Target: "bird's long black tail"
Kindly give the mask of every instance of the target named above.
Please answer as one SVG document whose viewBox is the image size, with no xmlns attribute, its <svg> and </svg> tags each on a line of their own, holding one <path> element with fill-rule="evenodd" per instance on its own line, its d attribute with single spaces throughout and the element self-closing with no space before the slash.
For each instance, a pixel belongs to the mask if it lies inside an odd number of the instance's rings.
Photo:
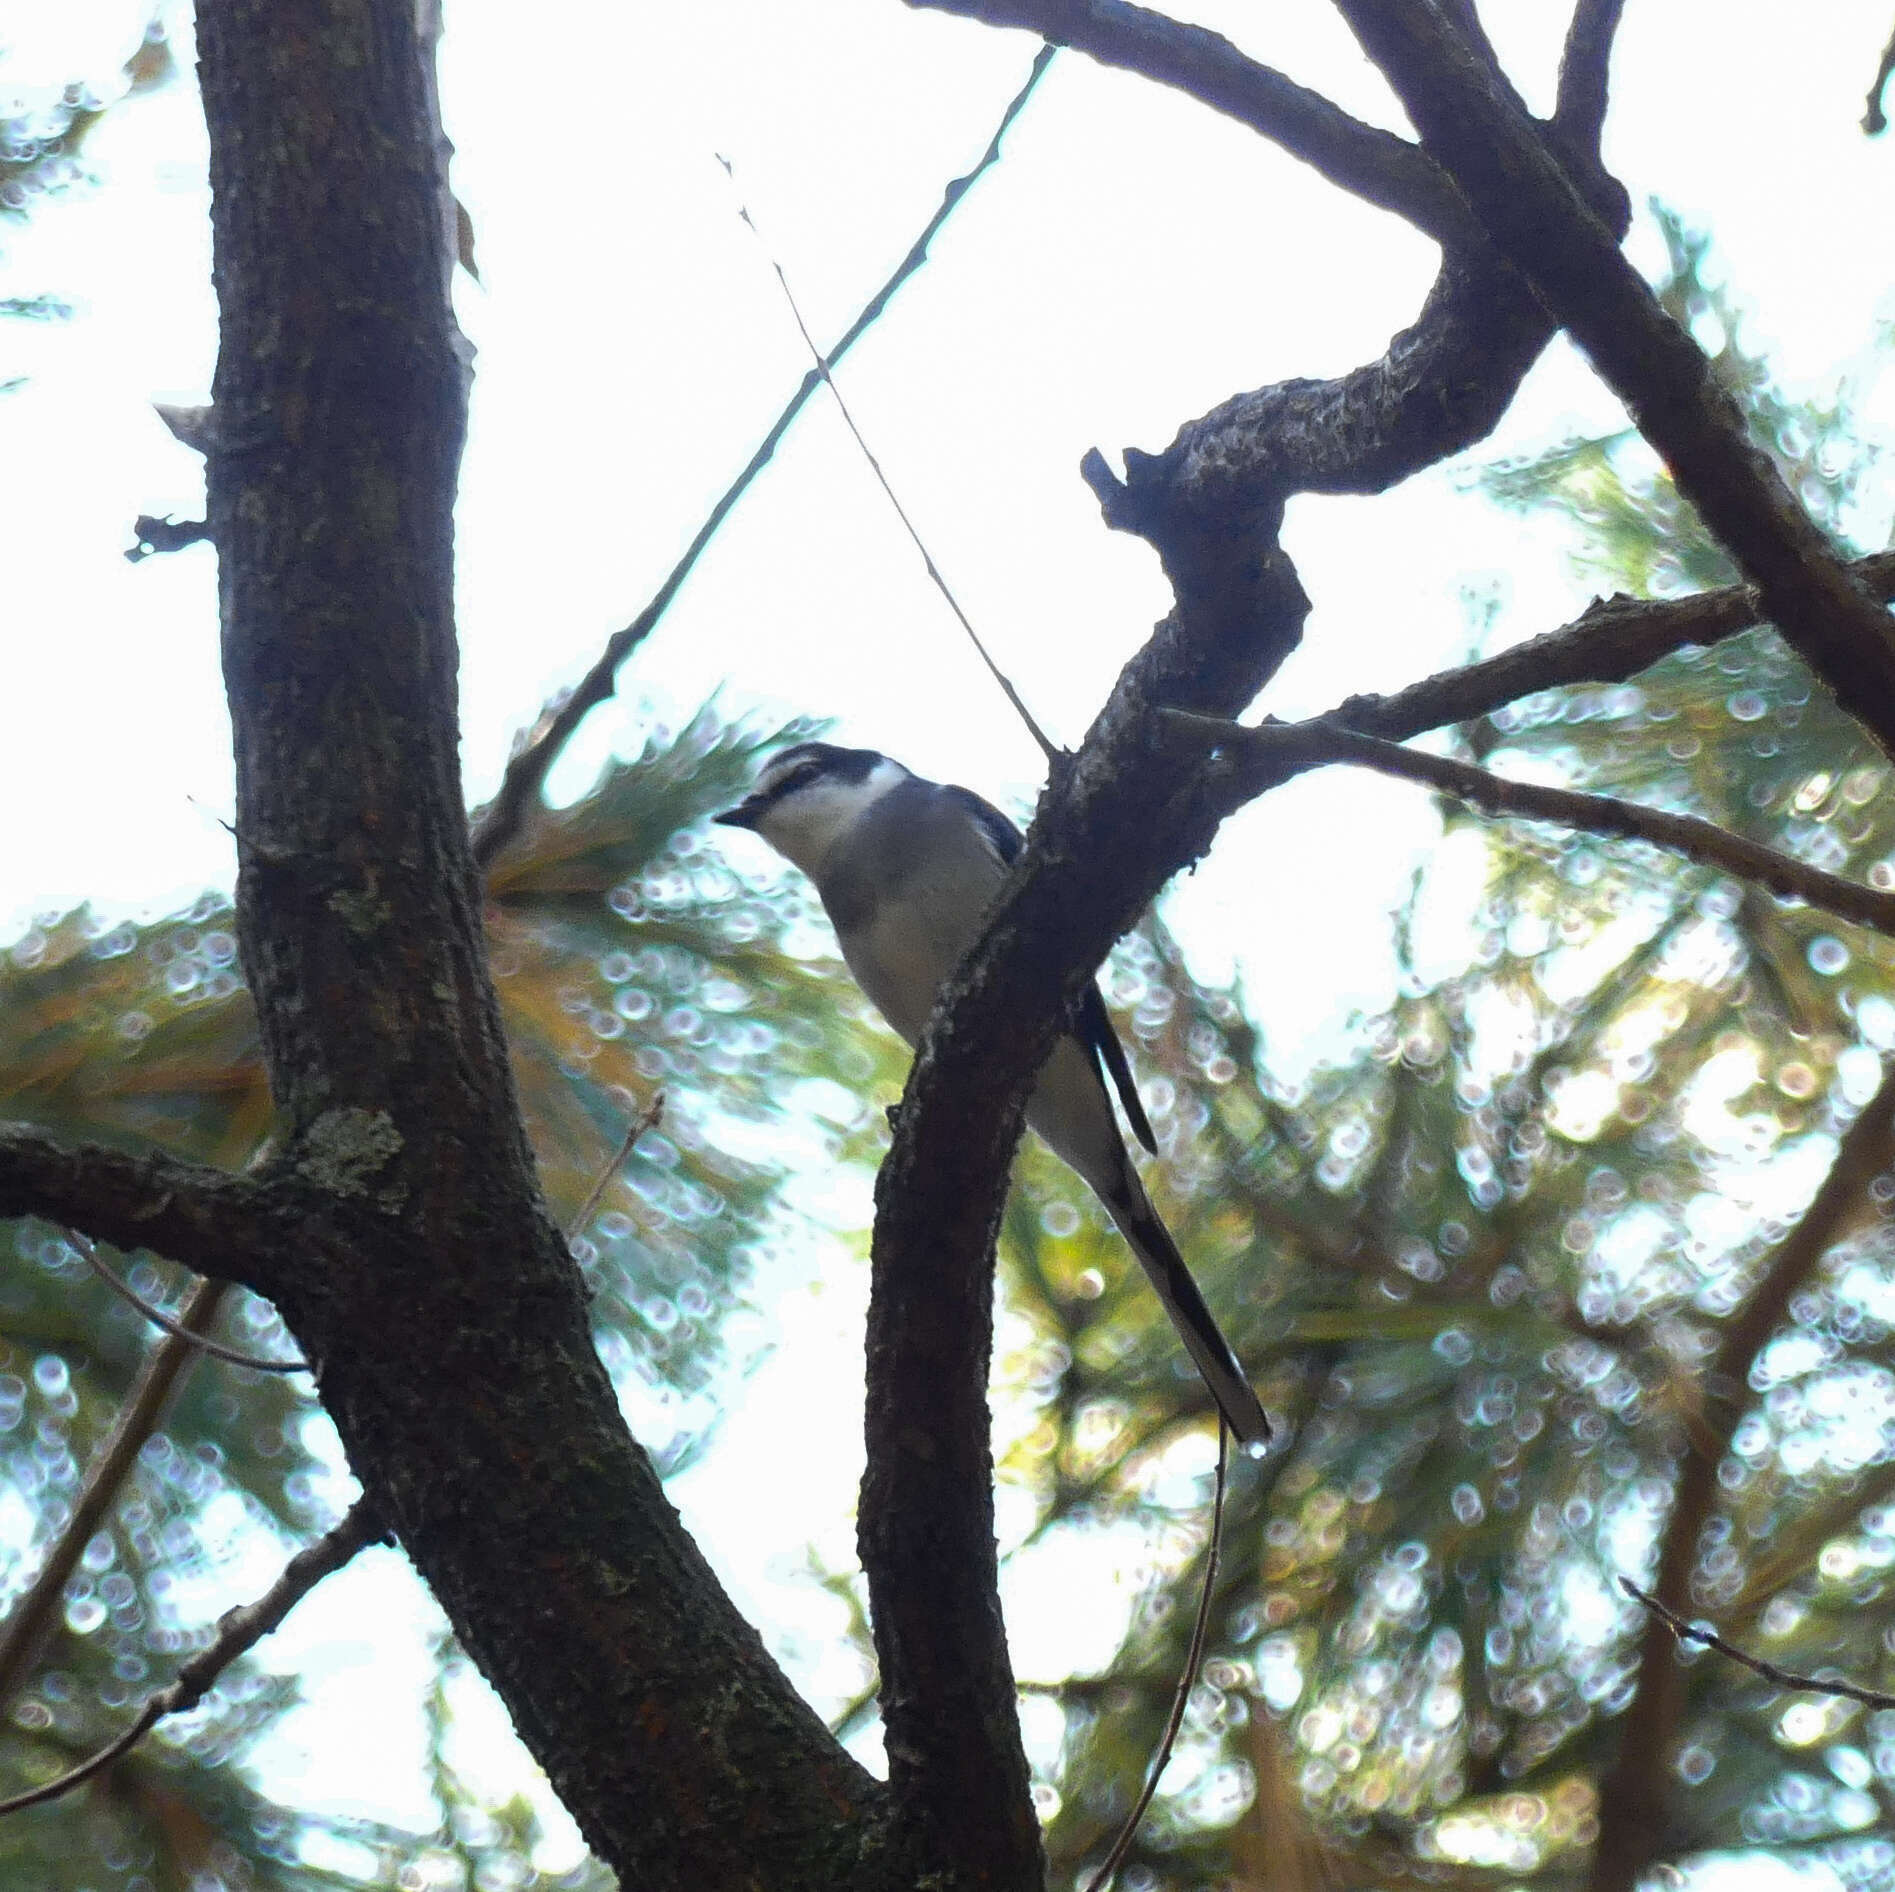
<svg viewBox="0 0 1895 1892">
<path fill-rule="evenodd" d="M 1241 1444 L 1267 1442 L 1273 1434 L 1270 1422 L 1234 1353 L 1205 1302 L 1176 1245 L 1128 1162 L 1123 1187 L 1104 1200 L 1140 1263 L 1230 1429 Z"/>
</svg>

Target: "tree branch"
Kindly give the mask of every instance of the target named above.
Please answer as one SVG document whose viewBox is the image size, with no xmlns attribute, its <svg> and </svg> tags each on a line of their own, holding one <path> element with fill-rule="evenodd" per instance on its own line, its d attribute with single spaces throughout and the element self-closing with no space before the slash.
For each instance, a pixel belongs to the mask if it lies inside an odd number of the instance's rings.
<svg viewBox="0 0 1895 1892">
<path fill-rule="evenodd" d="M 495 800 L 475 816 L 472 847 L 476 862 L 484 871 L 517 834 L 554 761 L 588 713 L 613 695 L 618 671 L 634 649 L 652 633 L 733 508 L 770 461 L 798 415 L 826 377 L 821 365 L 808 372 L 749 460 L 713 507 L 669 575 L 640 613 L 611 639 L 576 688 L 546 708 L 508 764 Z M 1035 56 L 1025 82 L 1006 107 L 989 144 L 970 171 L 946 185 L 942 201 L 893 272 L 823 359 L 831 369 L 882 316 L 893 295 L 928 261 L 931 244 L 975 183 L 999 161 L 1005 136 L 1033 94 L 1054 56 L 1047 46 Z"/>
<path fill-rule="evenodd" d="M 1308 601 L 1274 534 L 1291 490 L 1372 491 L 1471 442 L 1494 424 L 1552 331 L 1541 309 L 1505 272 L 1450 260 L 1417 320 L 1377 362 L 1330 382 L 1293 381 L 1244 396 L 1185 428 L 1164 457 L 1128 454 L 1124 487 L 1091 462 L 1111 522 L 1144 534 L 1164 559 L 1179 605 L 1123 674 L 1082 750 L 1043 798 L 1024 852 L 983 938 L 939 997 L 878 1182 L 868 1334 L 867 1466 L 859 1515 L 861 1556 L 870 1589 L 896 1818 L 920 1850 L 945 1853 L 991 1884 L 1029 1883 L 1040 1868 L 1006 1644 L 996 1603 L 987 1372 L 991 1337 L 993 1241 L 1026 1093 L 1077 990 L 1166 879 L 1208 846 L 1220 815 L 1203 792 L 1195 759 L 1174 754 L 1160 738 L 1153 712 L 1172 705 L 1228 717 L 1250 701 L 1297 643 Z"/>
<path fill-rule="evenodd" d="M 1760 593 L 1768 615 L 1849 713 L 1861 720 L 1884 750 L 1895 754 L 1895 633 L 1882 606 L 1864 593 L 1748 432 L 1743 415 L 1694 341 L 1663 309 L 1619 249 L 1618 237 L 1593 211 L 1559 157 L 1426 0 L 1335 0 L 1360 41 L 1394 87 L 1428 148 L 1453 176 L 1500 251 L 1520 269 L 1552 315 L 1567 328 L 1667 462 L 1677 484 Z"/>
<path fill-rule="evenodd" d="M 358 1502 L 336 1527 L 291 1558 L 276 1582 L 258 1600 L 227 1613 L 212 1644 L 183 1664 L 172 1684 L 149 1698 L 133 1723 L 107 1746 L 50 1783 L 0 1802 L 0 1817 L 59 1798 L 99 1774 L 123 1757 L 160 1719 L 195 1708 L 231 1664 L 278 1627 L 306 1594 L 384 1532 L 367 1502 Z"/>
<path fill-rule="evenodd" d="M 1852 1700 L 1875 1709 L 1895 1708 L 1895 1694 L 1870 1688 L 1844 1680 L 1828 1680 L 1790 1670 L 1748 1652 L 1716 1632 L 1696 1625 L 1621 1574 L 1618 1580 L 1622 1590 L 1666 1625 L 1677 1640 L 1696 1642 L 1715 1650 L 1780 1687 Z"/>
<path fill-rule="evenodd" d="M 0 1642 L 0 1715 L 6 1709 L 35 1664 L 67 1582 L 89 1542 L 104 1523 L 137 1456 L 156 1428 L 178 1382 L 196 1361 L 196 1349 L 189 1339 L 168 1337 L 148 1354 L 109 1434 L 88 1465 L 83 1488 L 66 1527 L 48 1553 L 32 1583 L 6 1618 L 4 1640 Z M 179 1324 L 195 1337 L 211 1327 L 228 1287 L 224 1282 L 196 1282 L 186 1300 Z"/>
<path fill-rule="evenodd" d="M 1703 1377 L 1702 1440 L 1686 1451 L 1661 1545 L 1653 1593 L 1673 1611 L 1687 1610 L 1703 1528 L 1716 1501 L 1718 1469 L 1746 1407 L 1749 1378 L 1758 1356 L 1785 1320 L 1790 1305 L 1855 1215 L 1869 1184 L 1895 1161 L 1895 1074 L 1890 1075 L 1842 1139 L 1836 1159 L 1806 1214 L 1784 1242 L 1740 1312 L 1728 1322 L 1714 1361 Z M 1618 1756 L 1601 1784 L 1596 1851 L 1590 1892 L 1631 1892 L 1645 1871 L 1664 1855 L 1670 1756 L 1684 1702 L 1684 1682 L 1667 1625 L 1654 1620 L 1644 1637 L 1636 1692 L 1620 1723 Z"/>
<path fill-rule="evenodd" d="M 285 1213 L 281 1192 L 258 1176 L 234 1174 L 153 1151 L 133 1155 L 101 1145 L 67 1143 L 28 1123 L 0 1123 L 0 1217 L 39 1216 L 127 1249 L 153 1248 L 206 1276 L 238 1282 L 272 1299 L 287 1269 L 295 1219 Z"/>
<path fill-rule="evenodd" d="M 1684 645 L 1708 646 L 1764 621 L 1764 606 L 1755 588 L 1738 584 L 1672 600 L 1641 600 L 1619 595 L 1593 603 L 1573 624 L 1522 642 L 1490 658 L 1443 672 L 1389 695 L 1360 695 L 1349 698 L 1319 719 L 1390 740 L 1403 740 L 1431 729 L 1474 720 L 1530 694 L 1576 684 L 1627 680 Z M 1857 560 L 1851 568 L 1858 581 L 1878 599 L 1895 598 L 1895 553 L 1883 552 Z"/>
<path fill-rule="evenodd" d="M 1554 125 L 1566 136 L 1591 152 L 1597 152 L 1607 110 L 1610 56 L 1625 0 L 1577 0 L 1563 48 L 1558 80 Z"/>
<path fill-rule="evenodd" d="M 1130 71 L 1180 91 L 1263 136 L 1353 195 L 1403 218 L 1450 248 L 1480 241 L 1478 228 L 1456 190 L 1421 147 L 1351 117 L 1328 99 L 1249 57 L 1215 32 L 1121 0 L 910 0 L 910 4 L 981 21 L 989 26 L 1022 28 L 1110 67 Z"/>
<path fill-rule="evenodd" d="M 1877 69 L 1868 92 L 1864 117 L 1862 123 L 1865 133 L 1873 137 L 1886 130 L 1887 122 L 1882 103 L 1883 94 L 1891 73 L 1895 73 L 1895 32 L 1893 32 L 1878 61 Z"/>
<path fill-rule="evenodd" d="M 1166 721 L 1216 743 L 1233 761 L 1222 773 L 1231 811 L 1292 774 L 1335 763 L 1351 764 L 1431 787 L 1493 815 L 1537 821 L 1645 842 L 1895 937 L 1895 898 L 1752 841 L 1708 821 L 1608 796 L 1512 780 L 1458 759 L 1431 754 L 1354 733 L 1324 722 L 1242 728 L 1172 711 Z"/>
</svg>

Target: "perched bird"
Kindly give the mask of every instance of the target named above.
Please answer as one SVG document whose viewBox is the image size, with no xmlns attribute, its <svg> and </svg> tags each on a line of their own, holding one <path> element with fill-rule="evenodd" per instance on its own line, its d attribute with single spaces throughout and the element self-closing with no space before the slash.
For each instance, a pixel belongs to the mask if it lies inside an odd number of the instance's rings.
<svg viewBox="0 0 1895 1892">
<path fill-rule="evenodd" d="M 764 767 L 753 793 L 716 821 L 753 830 L 811 879 L 835 928 L 844 960 L 873 1005 L 912 1048 L 920 1039 L 940 986 L 970 947 L 1023 841 L 1011 820 L 971 791 L 922 779 L 877 751 L 807 741 L 780 752 Z M 1058 1038 L 1027 1106 L 1026 1121 L 1101 1199 L 1137 1257 L 1229 1426 L 1241 1443 L 1267 1441 L 1270 1422 L 1139 1179 L 1117 1125 L 1105 1079 L 1109 1073 L 1134 1134 L 1149 1152 L 1157 1147 L 1126 1059 L 1096 985 L 1088 985 L 1072 1030 Z"/>
</svg>

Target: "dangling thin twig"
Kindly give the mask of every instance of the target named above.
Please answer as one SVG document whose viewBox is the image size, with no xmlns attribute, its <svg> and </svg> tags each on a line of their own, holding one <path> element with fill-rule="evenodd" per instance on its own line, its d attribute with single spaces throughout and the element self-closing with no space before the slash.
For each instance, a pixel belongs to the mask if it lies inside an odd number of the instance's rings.
<svg viewBox="0 0 1895 1892">
<path fill-rule="evenodd" d="M 1220 1557 L 1229 1439 L 1229 1429 L 1220 1415 L 1212 1518 L 1199 1606 L 1186 1659 L 1165 1728 L 1140 1795 L 1119 1832 L 1103 1864 L 1086 1885 L 1085 1892 L 1102 1892 L 1127 1855 L 1169 1760 L 1204 1655 Z"/>
<path fill-rule="evenodd" d="M 812 333 L 805 322 L 783 266 L 765 240 L 748 206 L 740 202 L 739 215 L 761 244 L 801 336 L 848 429 L 924 563 L 927 574 L 945 600 L 983 662 L 1052 768 L 1056 770 L 1066 753 L 1045 734 L 1011 682 L 993 658 L 952 591 L 855 420 Z M 719 154 L 718 163 L 735 179 L 730 161 Z"/>
<path fill-rule="evenodd" d="M 261 1372 L 284 1373 L 313 1371 L 301 1358 L 279 1359 L 255 1355 L 225 1345 L 184 1325 L 178 1320 L 145 1300 L 105 1263 L 88 1237 L 75 1230 L 68 1230 L 68 1238 L 90 1268 L 109 1288 L 163 1331 L 216 1359 Z"/>
</svg>

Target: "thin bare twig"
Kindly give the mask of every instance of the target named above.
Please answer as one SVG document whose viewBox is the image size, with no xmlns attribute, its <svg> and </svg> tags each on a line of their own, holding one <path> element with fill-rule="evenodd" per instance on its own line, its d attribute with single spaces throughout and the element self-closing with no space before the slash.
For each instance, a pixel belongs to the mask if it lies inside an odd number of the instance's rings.
<svg viewBox="0 0 1895 1892">
<path fill-rule="evenodd" d="M 300 1358 L 278 1359 L 255 1355 L 233 1348 L 185 1326 L 181 1321 L 146 1301 L 106 1264 L 89 1238 L 77 1230 L 68 1229 L 67 1236 L 92 1271 L 115 1293 L 164 1332 L 217 1359 L 260 1372 L 283 1373 L 314 1371 Z"/>
<path fill-rule="evenodd" d="M 587 714 L 614 694 L 617 672 L 629 655 L 655 628 L 733 508 L 771 460 L 787 432 L 825 377 L 812 367 L 739 474 L 714 505 L 675 566 L 639 615 L 613 636 L 576 688 L 547 707 L 508 764 L 496 797 L 474 822 L 474 860 L 485 870 L 518 832 L 528 807 L 556 757 Z M 1054 57 L 1050 45 L 1036 55 L 1025 83 L 1008 104 L 985 151 L 969 172 L 947 184 L 942 201 L 904 257 L 827 354 L 829 364 L 840 361 L 879 318 L 894 295 L 927 262 L 932 241 L 979 178 L 998 162 L 1006 134 L 1030 98 Z"/>
<path fill-rule="evenodd" d="M 1895 1694 L 1840 1680 L 1830 1680 L 1792 1671 L 1750 1653 L 1719 1634 L 1691 1622 L 1622 1575 L 1617 1579 L 1623 1591 L 1663 1622 L 1679 1640 L 1697 1642 L 1724 1655 L 1782 1688 L 1849 1699 L 1877 1709 L 1895 1708 Z"/>
<path fill-rule="evenodd" d="M 103 1523 L 144 1443 L 152 1435 L 181 1376 L 196 1362 L 196 1350 L 188 1338 L 169 1337 L 147 1356 L 112 1430 L 87 1467 L 84 1486 L 66 1528 L 49 1551 L 29 1590 L 22 1596 L 6 1620 L 4 1641 L 0 1643 L 0 1712 L 15 1695 L 37 1658 L 67 1581 L 87 1545 Z M 200 1279 L 186 1298 L 179 1323 L 192 1335 L 211 1325 L 230 1284 Z"/>
<path fill-rule="evenodd" d="M 857 423 L 831 372 L 831 362 L 824 357 L 803 317 L 782 262 L 769 247 L 747 205 L 739 204 L 739 216 L 763 247 L 798 330 L 849 431 L 890 504 L 921 557 L 926 571 L 972 644 L 980 658 L 1052 768 L 1057 769 L 1065 753 L 1043 731 L 1006 674 L 1000 669 L 954 594 Z M 729 160 L 719 157 L 728 175 L 732 175 Z"/>
<path fill-rule="evenodd" d="M 295 1605 L 318 1583 L 336 1571 L 384 1532 L 366 1500 L 358 1502 L 329 1533 L 291 1558 L 277 1581 L 258 1600 L 227 1613 L 212 1644 L 185 1663 L 172 1683 L 149 1698 L 132 1724 L 108 1745 L 52 1782 L 0 1802 L 0 1817 L 57 1799 L 105 1770 L 130 1750 L 161 1718 L 195 1707 L 231 1663 L 280 1626 Z"/>
<path fill-rule="evenodd" d="M 629 1157 L 640 1139 L 660 1122 L 665 1104 L 665 1093 L 662 1089 L 655 1093 L 647 1108 L 635 1119 L 615 1154 L 603 1168 L 584 1203 L 566 1230 L 566 1240 L 570 1244 L 583 1232 L 610 1182 Z"/>
<path fill-rule="evenodd" d="M 1212 1518 L 1199 1604 L 1186 1659 L 1163 1733 L 1141 1793 L 1121 1828 L 1104 1862 L 1086 1885 L 1085 1892 L 1102 1892 L 1127 1855 L 1169 1760 L 1204 1655 L 1220 1557 L 1230 1433 L 1220 1413 Z"/>
</svg>

